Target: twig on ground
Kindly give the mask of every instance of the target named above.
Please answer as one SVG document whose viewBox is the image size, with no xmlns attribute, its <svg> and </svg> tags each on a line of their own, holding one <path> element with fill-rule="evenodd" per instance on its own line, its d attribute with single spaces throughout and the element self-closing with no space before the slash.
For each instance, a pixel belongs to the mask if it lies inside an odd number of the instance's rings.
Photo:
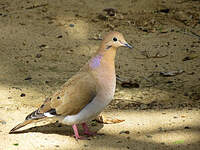
<svg viewBox="0 0 200 150">
<path fill-rule="evenodd" d="M 28 9 L 32 9 L 40 7 L 43 7 L 48 5 L 48 3 L 44 3 L 46 4 L 36 4 L 35 6 L 35 4 L 31 6 L 25 8 Z"/>
<path fill-rule="evenodd" d="M 179 30 L 180 34 L 181 33 L 191 36 L 200 38 L 200 35 L 196 33 L 195 32 L 188 29 L 182 29 L 185 31 Z"/>
</svg>

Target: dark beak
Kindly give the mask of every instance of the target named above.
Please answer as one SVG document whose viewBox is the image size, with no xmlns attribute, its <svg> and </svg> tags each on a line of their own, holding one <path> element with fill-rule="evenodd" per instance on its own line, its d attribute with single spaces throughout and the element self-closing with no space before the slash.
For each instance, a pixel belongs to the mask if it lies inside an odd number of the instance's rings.
<svg viewBox="0 0 200 150">
<path fill-rule="evenodd" d="M 127 43 L 124 43 L 124 46 L 129 48 L 132 49 L 133 47 Z"/>
<path fill-rule="evenodd" d="M 122 45 L 131 49 L 134 48 L 130 45 L 125 41 L 124 42 L 120 41 L 119 41 Z"/>
</svg>

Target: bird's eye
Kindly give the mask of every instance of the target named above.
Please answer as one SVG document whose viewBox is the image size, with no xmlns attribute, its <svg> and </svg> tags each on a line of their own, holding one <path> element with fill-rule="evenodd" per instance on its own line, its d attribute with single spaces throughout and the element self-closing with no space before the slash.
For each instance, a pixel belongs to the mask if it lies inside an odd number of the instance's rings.
<svg viewBox="0 0 200 150">
<path fill-rule="evenodd" d="M 116 42 L 117 40 L 116 36 L 115 38 L 114 36 L 113 41 Z"/>
</svg>

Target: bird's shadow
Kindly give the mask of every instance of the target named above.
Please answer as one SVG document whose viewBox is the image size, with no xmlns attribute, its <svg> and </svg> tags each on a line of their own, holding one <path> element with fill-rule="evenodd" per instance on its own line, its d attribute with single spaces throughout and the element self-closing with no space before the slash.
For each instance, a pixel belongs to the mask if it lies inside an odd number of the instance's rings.
<svg viewBox="0 0 200 150">
<path fill-rule="evenodd" d="M 66 125 L 56 122 L 55 123 L 51 123 L 44 125 L 32 127 L 24 130 L 16 131 L 9 134 L 20 134 L 32 132 L 38 132 L 46 134 L 56 134 L 68 136 L 72 136 L 74 135 L 73 130 L 71 126 Z M 98 135 L 98 131 L 104 126 L 103 123 L 95 123 L 95 125 L 93 124 L 89 125 L 90 130 L 93 132 L 97 132 L 97 136 Z M 83 135 L 83 130 L 81 126 L 82 125 L 78 125 L 78 127 L 80 135 Z M 99 135 L 101 135 L 100 133 Z"/>
</svg>

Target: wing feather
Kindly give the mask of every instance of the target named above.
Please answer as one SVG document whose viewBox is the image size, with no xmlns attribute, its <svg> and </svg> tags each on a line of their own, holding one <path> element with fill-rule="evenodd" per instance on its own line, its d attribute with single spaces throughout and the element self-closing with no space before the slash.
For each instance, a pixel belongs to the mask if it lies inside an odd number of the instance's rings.
<svg viewBox="0 0 200 150">
<path fill-rule="evenodd" d="M 60 90 L 59 90 L 49 98 L 45 100 L 44 104 L 39 108 L 39 112 L 44 113 L 50 110 L 50 109 L 54 109 L 56 110 L 56 114 L 65 116 L 67 115 L 71 115 L 76 114 L 82 110 L 86 105 L 92 101 L 92 100 L 96 95 L 96 84 L 95 80 L 92 76 L 92 75 L 87 72 L 82 72 L 80 73 L 79 73 L 74 76 L 65 83 Z"/>
</svg>

